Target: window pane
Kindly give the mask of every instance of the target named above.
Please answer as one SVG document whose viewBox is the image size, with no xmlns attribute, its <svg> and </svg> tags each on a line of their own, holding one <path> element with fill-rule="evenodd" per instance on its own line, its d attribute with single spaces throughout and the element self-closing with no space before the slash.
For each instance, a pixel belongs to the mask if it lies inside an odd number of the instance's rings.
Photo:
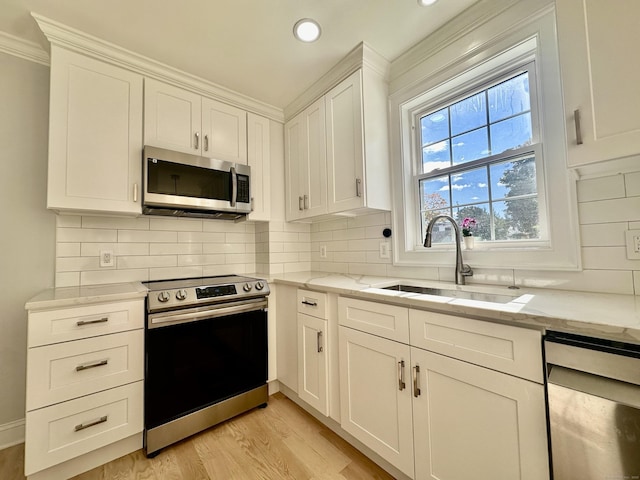
<svg viewBox="0 0 640 480">
<path fill-rule="evenodd" d="M 447 138 L 450 136 L 449 131 L 449 117 L 448 108 L 443 109 L 421 118 L 420 122 L 421 124 L 422 145 L 427 145 Z"/>
<path fill-rule="evenodd" d="M 449 207 L 449 176 L 443 176 L 432 179 L 422 180 L 420 182 L 420 192 L 421 210 L 438 210 Z"/>
<path fill-rule="evenodd" d="M 452 175 L 451 187 L 452 193 L 452 205 L 463 205 L 481 202 L 489 200 L 487 167 L 483 167 Z"/>
<path fill-rule="evenodd" d="M 449 140 L 443 141 L 423 148 L 423 174 L 439 168 L 446 168 L 451 166 Z"/>
<path fill-rule="evenodd" d="M 525 198 L 496 202 L 493 204 L 495 228 L 497 240 L 539 239 L 539 225 L 538 204 L 536 198 Z"/>
<path fill-rule="evenodd" d="M 432 244 L 445 243 L 452 243 L 454 240 L 454 232 L 452 224 L 446 220 L 440 220 L 433 226 L 432 233 Z M 427 225 L 431 219 L 438 215 L 443 214 L 449 215 L 452 213 L 448 210 L 433 211 L 423 214 L 423 226 L 422 230 L 424 239 Z"/>
<path fill-rule="evenodd" d="M 535 194 L 537 191 L 535 157 L 528 157 L 528 158 L 491 165 L 490 168 L 492 195 L 493 199 L 497 199 L 517 196 Z"/>
<path fill-rule="evenodd" d="M 484 127 L 468 133 L 452 138 L 453 164 L 455 165 L 479 159 L 489 155 L 488 146 L 487 128 Z"/>
<path fill-rule="evenodd" d="M 454 104 L 450 107 L 451 113 L 451 136 L 472 130 L 487 124 L 486 105 L 485 92 L 481 92 Z"/>
<path fill-rule="evenodd" d="M 469 206 L 458 208 L 454 208 L 454 217 L 462 230 L 462 223 L 465 218 L 472 218 L 476 220 L 476 225 L 472 230 L 473 236 L 482 240 L 491 240 L 491 227 L 489 204 L 484 204 Z"/>
<path fill-rule="evenodd" d="M 490 126 L 491 138 L 491 150 L 492 154 L 498 154 L 510 149 L 514 149 L 531 144 L 532 138 L 531 113 L 526 113 L 495 123 Z"/>
<path fill-rule="evenodd" d="M 520 75 L 493 87 L 488 90 L 489 106 L 489 118 L 491 123 L 522 112 L 530 110 L 530 99 L 528 74 L 526 72 Z"/>
</svg>

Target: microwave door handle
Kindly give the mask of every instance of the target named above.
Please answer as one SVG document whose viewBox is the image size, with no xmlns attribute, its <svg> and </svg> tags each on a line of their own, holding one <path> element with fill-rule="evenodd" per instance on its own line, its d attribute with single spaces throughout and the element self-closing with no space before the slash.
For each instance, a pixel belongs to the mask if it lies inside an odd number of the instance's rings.
<svg viewBox="0 0 640 480">
<path fill-rule="evenodd" d="M 235 167 L 231 167 L 230 169 L 231 177 L 232 188 L 230 204 L 231 208 L 236 206 L 237 196 L 237 176 L 236 172 Z"/>
</svg>

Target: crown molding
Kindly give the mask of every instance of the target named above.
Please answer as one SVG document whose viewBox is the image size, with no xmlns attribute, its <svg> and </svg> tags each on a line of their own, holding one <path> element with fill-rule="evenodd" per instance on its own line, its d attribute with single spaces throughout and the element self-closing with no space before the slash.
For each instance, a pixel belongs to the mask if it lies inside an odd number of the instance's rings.
<svg viewBox="0 0 640 480">
<path fill-rule="evenodd" d="M 285 121 L 290 119 L 309 105 L 326 93 L 337 84 L 349 76 L 355 71 L 361 68 L 365 68 L 377 74 L 383 81 L 388 82 L 390 68 L 390 64 L 388 60 L 371 48 L 368 44 L 361 42 L 333 67 L 293 101 L 285 107 L 284 112 Z"/>
<path fill-rule="evenodd" d="M 50 63 L 49 54 L 39 45 L 37 43 L 31 42 L 4 32 L 0 31 L 0 51 L 23 59 L 44 65 L 49 67 Z"/>
<path fill-rule="evenodd" d="M 179 70 L 86 33 L 67 26 L 33 12 L 31 14 L 50 43 L 76 52 L 126 69 L 196 93 L 274 120 L 280 122 L 284 121 L 283 111 L 279 108 L 252 98 L 191 74 Z"/>
</svg>

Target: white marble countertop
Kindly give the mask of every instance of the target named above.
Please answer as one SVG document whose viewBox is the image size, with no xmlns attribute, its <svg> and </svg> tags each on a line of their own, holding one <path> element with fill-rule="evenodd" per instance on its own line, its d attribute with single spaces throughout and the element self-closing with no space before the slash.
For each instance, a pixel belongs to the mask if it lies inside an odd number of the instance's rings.
<svg viewBox="0 0 640 480">
<path fill-rule="evenodd" d="M 607 294 L 561 290 L 523 288 L 512 290 L 505 286 L 472 285 L 458 286 L 450 283 L 381 277 L 335 274 L 320 272 L 302 272 L 268 276 L 270 282 L 287 284 L 315 290 L 326 291 L 376 301 L 382 301 L 399 305 L 479 318 L 503 323 L 567 332 L 640 344 L 640 296 Z M 507 303 L 493 303 L 468 299 L 384 290 L 383 287 L 398 284 L 421 286 L 513 296 L 513 300 Z"/>
<path fill-rule="evenodd" d="M 51 288 L 41 292 L 29 300 L 25 305 L 25 309 L 32 311 L 55 308 L 62 308 L 88 304 L 144 298 L 147 294 L 147 288 L 139 282 L 132 282 L 128 283 L 123 283 L 76 287 Z"/>
</svg>

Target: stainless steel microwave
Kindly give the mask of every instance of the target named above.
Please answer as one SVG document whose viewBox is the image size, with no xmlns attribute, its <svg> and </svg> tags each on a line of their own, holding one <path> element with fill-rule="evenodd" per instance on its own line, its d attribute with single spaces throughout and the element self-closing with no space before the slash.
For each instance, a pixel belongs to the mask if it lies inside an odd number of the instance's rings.
<svg viewBox="0 0 640 480">
<path fill-rule="evenodd" d="M 182 153 L 150 146 L 145 146 L 143 153 L 143 213 L 150 215 L 162 215 L 239 220 L 244 218 L 251 210 L 250 177 L 250 166 Z"/>
</svg>

